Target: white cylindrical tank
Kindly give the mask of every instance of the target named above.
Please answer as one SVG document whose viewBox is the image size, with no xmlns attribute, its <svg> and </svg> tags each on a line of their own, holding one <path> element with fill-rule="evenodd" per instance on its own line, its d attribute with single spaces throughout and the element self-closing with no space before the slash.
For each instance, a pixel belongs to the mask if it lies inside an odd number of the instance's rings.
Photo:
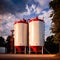
<svg viewBox="0 0 60 60">
<path fill-rule="evenodd" d="M 28 23 L 24 20 L 20 20 L 20 21 L 15 22 L 14 27 L 14 41 L 15 53 L 24 53 L 26 51 L 27 41 L 27 27 Z"/>
<path fill-rule="evenodd" d="M 29 20 L 29 44 L 30 52 L 41 52 L 42 46 L 44 46 L 44 34 L 45 28 L 44 21 L 40 19 L 36 18 L 34 19 Z"/>
</svg>

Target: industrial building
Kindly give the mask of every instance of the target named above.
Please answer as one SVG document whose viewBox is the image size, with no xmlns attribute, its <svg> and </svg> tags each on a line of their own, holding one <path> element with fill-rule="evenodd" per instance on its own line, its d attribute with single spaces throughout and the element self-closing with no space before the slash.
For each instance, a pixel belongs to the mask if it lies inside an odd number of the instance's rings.
<svg viewBox="0 0 60 60">
<path fill-rule="evenodd" d="M 37 53 L 35 54 L 43 52 L 41 53 L 43 53 L 44 40 L 45 30 L 45 25 L 44 20 L 40 19 L 37 17 L 29 20 L 28 19 L 28 23 L 25 19 L 18 21 L 17 20 L 14 24 L 14 53 L 22 53 L 26 54 L 27 53 L 31 54 L 32 53 Z"/>
<path fill-rule="evenodd" d="M 30 20 L 29 21 L 29 46 L 30 54 L 32 52 L 37 53 L 41 53 L 41 51 L 44 45 L 44 33 L 45 29 L 44 20 L 38 19 L 38 17 L 34 18 Z"/>
<path fill-rule="evenodd" d="M 14 24 L 14 41 L 15 53 L 22 53 L 26 52 L 27 40 L 27 30 L 28 22 L 27 24 L 26 20 L 19 20 L 21 21 L 16 21 Z"/>
</svg>

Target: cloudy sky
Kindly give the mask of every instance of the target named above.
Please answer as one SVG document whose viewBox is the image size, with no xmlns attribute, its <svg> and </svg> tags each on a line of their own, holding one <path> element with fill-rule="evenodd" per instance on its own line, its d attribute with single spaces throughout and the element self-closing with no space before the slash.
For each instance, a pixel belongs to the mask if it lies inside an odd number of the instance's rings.
<svg viewBox="0 0 60 60">
<path fill-rule="evenodd" d="M 49 7 L 49 2 L 53 0 L 0 0 L 0 36 L 3 36 L 10 35 L 10 30 L 13 29 L 13 25 L 16 20 L 19 20 L 25 18 L 27 20 L 33 18 L 35 18 L 37 16 L 42 19 L 44 19 L 45 23 L 45 38 L 50 35 L 51 35 L 50 26 L 51 28 L 51 18 L 49 17 L 52 11 Z"/>
</svg>

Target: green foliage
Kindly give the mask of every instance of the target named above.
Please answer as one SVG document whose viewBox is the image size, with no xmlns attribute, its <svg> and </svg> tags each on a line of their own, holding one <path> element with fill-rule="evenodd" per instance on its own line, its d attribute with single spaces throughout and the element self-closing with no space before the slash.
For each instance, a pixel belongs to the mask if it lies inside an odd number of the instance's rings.
<svg viewBox="0 0 60 60">
<path fill-rule="evenodd" d="M 52 23 L 54 23 L 51 28 L 52 32 L 56 35 L 54 35 L 54 39 L 55 43 L 59 43 L 59 56 L 60 54 L 60 0 L 54 0 L 49 3 L 49 4 L 52 9 L 53 9 L 53 13 L 50 15 L 53 16 L 52 21 Z"/>
<path fill-rule="evenodd" d="M 59 41 L 60 40 L 59 36 L 60 38 L 60 0 L 54 0 L 49 3 L 49 4 L 52 9 L 53 9 L 53 13 L 50 15 L 53 16 L 52 23 L 54 23 L 54 26 L 53 24 L 51 29 L 54 34 L 55 34 L 54 38 L 55 36 L 55 41 Z"/>
<path fill-rule="evenodd" d="M 6 41 L 7 41 L 6 45 L 7 51 L 7 53 L 10 53 L 10 40 L 11 36 L 8 36 Z"/>
<path fill-rule="evenodd" d="M 59 8 L 60 10 L 60 0 L 54 0 L 49 3 L 50 7 L 54 10 L 54 12 L 58 11 Z"/>
<path fill-rule="evenodd" d="M 59 53 L 58 52 L 59 48 L 58 50 L 58 44 L 54 43 L 54 36 L 52 35 L 53 36 L 49 36 L 47 37 L 44 47 L 48 50 L 44 53 L 47 53 L 47 51 L 51 54 Z"/>
<path fill-rule="evenodd" d="M 5 46 L 5 42 L 3 37 L 0 37 L 0 47 L 4 47 Z"/>
</svg>

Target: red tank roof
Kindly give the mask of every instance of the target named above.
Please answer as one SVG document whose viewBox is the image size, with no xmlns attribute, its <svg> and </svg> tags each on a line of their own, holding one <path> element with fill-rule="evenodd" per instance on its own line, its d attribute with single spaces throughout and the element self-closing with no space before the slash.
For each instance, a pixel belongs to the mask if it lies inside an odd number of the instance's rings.
<svg viewBox="0 0 60 60">
<path fill-rule="evenodd" d="M 34 19 L 29 20 L 29 23 L 33 21 L 39 21 L 44 22 L 44 20 L 40 19 L 37 17 L 36 18 L 32 18 Z"/>
<path fill-rule="evenodd" d="M 28 24 L 28 21 L 27 23 L 25 19 L 22 20 L 18 21 L 17 20 L 14 24 L 20 23 L 24 23 Z"/>
</svg>

